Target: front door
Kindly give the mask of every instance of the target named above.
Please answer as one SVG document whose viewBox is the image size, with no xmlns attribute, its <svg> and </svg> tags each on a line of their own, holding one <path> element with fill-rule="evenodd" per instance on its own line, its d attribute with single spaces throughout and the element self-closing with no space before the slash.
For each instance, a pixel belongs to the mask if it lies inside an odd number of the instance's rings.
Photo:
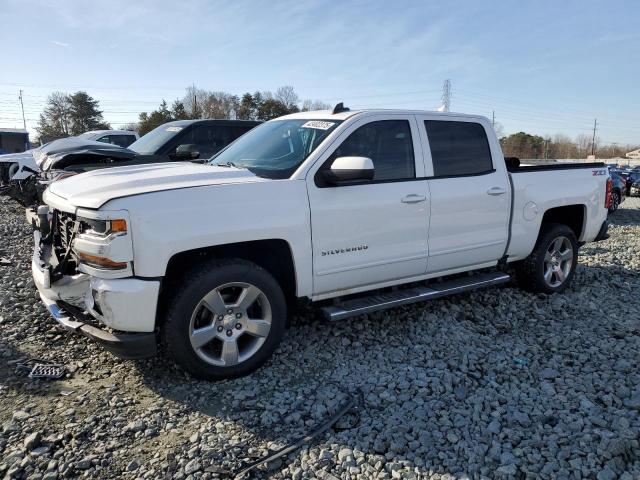
<svg viewBox="0 0 640 480">
<path fill-rule="evenodd" d="M 348 289 L 425 274 L 428 253 L 427 234 L 429 218 L 429 201 L 428 182 L 416 178 L 424 176 L 424 165 L 421 159 L 422 153 L 414 116 L 381 115 L 361 119 L 344 132 L 320 160 L 320 170 L 312 169 L 307 179 L 311 216 L 314 278 L 314 295 L 320 295 L 334 292 L 347 293 Z M 371 158 L 375 171 L 374 180 L 346 185 L 323 185 L 319 178 L 323 169 L 328 168 L 335 158 L 345 156 L 359 156 Z"/>
</svg>

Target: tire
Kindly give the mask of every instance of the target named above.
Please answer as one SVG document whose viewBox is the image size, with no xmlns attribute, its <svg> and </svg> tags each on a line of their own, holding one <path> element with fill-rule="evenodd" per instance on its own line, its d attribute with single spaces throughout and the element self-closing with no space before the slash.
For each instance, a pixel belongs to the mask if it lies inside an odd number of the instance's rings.
<svg viewBox="0 0 640 480">
<path fill-rule="evenodd" d="M 547 224 L 542 226 L 540 234 L 533 251 L 517 268 L 517 277 L 519 285 L 524 289 L 532 292 L 549 294 L 562 292 L 569 286 L 574 276 L 578 258 L 578 244 L 574 233 L 568 226 L 561 224 Z"/>
<path fill-rule="evenodd" d="M 621 197 L 619 192 L 614 190 L 611 194 L 611 204 L 608 210 L 610 214 L 611 213 L 614 213 L 618 208 L 620 204 L 620 201 Z"/>
<path fill-rule="evenodd" d="M 195 377 L 208 380 L 214 380 L 239 377 L 253 372 L 267 361 L 279 343 L 284 333 L 287 312 L 285 299 L 281 287 L 271 274 L 253 263 L 239 259 L 229 259 L 210 262 L 191 270 L 184 278 L 180 288 L 173 298 L 160 334 L 167 354 L 172 357 L 178 365 Z"/>
</svg>

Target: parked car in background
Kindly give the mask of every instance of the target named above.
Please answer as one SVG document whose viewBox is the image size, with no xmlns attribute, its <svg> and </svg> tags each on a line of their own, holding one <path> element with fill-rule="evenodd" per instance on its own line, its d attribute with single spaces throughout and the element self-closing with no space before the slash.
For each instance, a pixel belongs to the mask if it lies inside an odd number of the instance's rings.
<svg viewBox="0 0 640 480">
<path fill-rule="evenodd" d="M 608 209 L 609 213 L 614 213 L 618 208 L 621 203 L 625 201 L 627 189 L 627 185 L 625 179 L 618 171 L 610 169 L 609 174 L 612 180 L 611 193 L 610 192 L 611 198 L 610 203 Z"/>
<path fill-rule="evenodd" d="M 11 180 L 20 181 L 29 177 L 39 170 L 39 164 L 45 155 L 59 153 L 81 145 L 87 145 L 87 142 L 99 142 L 114 145 L 120 147 L 126 147 L 137 140 L 139 136 L 136 132 L 121 130 L 100 130 L 86 132 L 78 136 L 59 139 L 46 143 L 39 147 L 20 153 L 0 156 L 0 184 L 6 184 Z"/>
<path fill-rule="evenodd" d="M 245 375 L 265 363 L 283 337 L 289 307 L 299 302 L 312 302 L 332 321 L 509 281 L 508 265 L 513 266 L 523 289 L 548 294 L 564 291 L 573 280 L 581 244 L 606 238 L 609 177 L 603 163 L 521 166 L 516 159 L 505 159 L 490 121 L 483 117 L 446 113 L 394 110 L 349 111 L 340 104 L 333 111 L 303 112 L 272 120 L 253 129 L 204 164 L 177 162 L 87 172 L 52 184 L 44 194 L 44 204 L 26 213 L 34 228 L 33 279 L 43 302 L 61 326 L 94 339 L 119 356 L 130 358 L 153 355 L 161 338 L 165 353 L 198 378 L 218 379 Z M 172 144 L 176 151 L 197 141 L 194 133 Z M 166 126 L 149 139 L 172 132 Z"/>
<path fill-rule="evenodd" d="M 99 130 L 86 132 L 77 137 L 115 145 L 125 148 L 129 146 L 139 138 L 139 136 L 136 132 L 124 130 Z"/>
<path fill-rule="evenodd" d="M 632 170 L 629 174 L 626 179 L 626 195 L 631 196 L 640 195 L 640 170 Z"/>
<path fill-rule="evenodd" d="M 204 161 L 260 123 L 256 121 L 207 119 L 209 120 L 181 120 L 166 123 L 149 132 L 127 147 L 126 151 L 118 152 L 117 158 L 111 158 L 112 150 L 103 152 L 107 158 L 99 159 L 92 155 L 82 155 L 77 152 L 68 152 L 64 155 L 49 155 L 48 158 L 39 160 L 39 165 L 48 178 L 52 179 L 63 170 L 67 173 L 77 173 L 105 167 L 134 165 L 172 161 Z"/>
<path fill-rule="evenodd" d="M 125 141 L 119 133 L 89 132 L 80 136 L 57 140 L 31 152 L 19 162 L 7 163 L 4 171 L 0 169 L 0 178 L 3 184 L 0 193 L 11 196 L 25 206 L 36 204 L 44 189 L 52 182 L 79 173 L 91 170 L 117 166 L 125 166 L 174 161 L 204 161 L 261 122 L 254 121 L 226 120 L 183 120 L 168 123 L 158 127 L 124 148 L 117 143 Z"/>
</svg>

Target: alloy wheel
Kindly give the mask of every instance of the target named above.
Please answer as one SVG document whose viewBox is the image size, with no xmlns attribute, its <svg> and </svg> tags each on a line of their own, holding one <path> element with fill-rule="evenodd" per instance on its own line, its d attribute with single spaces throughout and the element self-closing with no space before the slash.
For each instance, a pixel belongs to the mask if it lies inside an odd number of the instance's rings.
<svg viewBox="0 0 640 480">
<path fill-rule="evenodd" d="M 222 285 L 212 290 L 201 299 L 192 313 L 189 326 L 189 338 L 193 349 L 200 358 L 209 364 L 226 367 L 236 365 L 245 361 L 255 354 L 265 342 L 271 328 L 272 314 L 271 304 L 264 292 L 254 285 L 242 282 L 235 282 Z"/>
<path fill-rule="evenodd" d="M 573 266 L 573 261 L 574 253 L 571 241 L 566 236 L 559 236 L 552 241 L 545 253 L 544 264 L 544 280 L 547 285 L 552 288 L 556 288 L 562 285 L 566 280 L 570 273 Z"/>
</svg>

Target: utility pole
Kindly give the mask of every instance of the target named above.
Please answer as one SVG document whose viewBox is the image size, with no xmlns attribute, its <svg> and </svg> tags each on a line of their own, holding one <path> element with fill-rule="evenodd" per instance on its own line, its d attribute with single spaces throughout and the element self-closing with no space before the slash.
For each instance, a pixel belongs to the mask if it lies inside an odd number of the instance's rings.
<svg viewBox="0 0 640 480">
<path fill-rule="evenodd" d="M 24 110 L 23 99 L 23 91 L 21 90 L 19 90 L 19 98 L 21 105 L 22 114 L 23 120 L 24 129 L 26 130 L 26 122 Z"/>
<path fill-rule="evenodd" d="M 450 79 L 446 79 L 443 84 L 442 103 L 442 107 L 444 112 L 450 112 L 451 94 L 451 83 Z"/>
<path fill-rule="evenodd" d="M 595 139 L 597 124 L 597 119 L 598 118 L 594 119 L 594 124 L 593 131 L 592 142 L 591 155 L 595 157 Z"/>
<path fill-rule="evenodd" d="M 495 111 L 492 111 L 492 126 L 495 130 Z"/>
<path fill-rule="evenodd" d="M 193 98 L 193 118 L 196 119 L 198 118 L 197 103 L 197 98 L 195 84 L 192 84 Z"/>
<path fill-rule="evenodd" d="M 19 89 L 19 99 L 21 104 L 21 108 L 23 121 L 24 130 L 26 131 L 27 130 L 24 110 L 23 99 L 23 91 Z M 26 148 L 27 149 L 29 149 L 30 145 L 30 143 L 27 135 Z"/>
</svg>

